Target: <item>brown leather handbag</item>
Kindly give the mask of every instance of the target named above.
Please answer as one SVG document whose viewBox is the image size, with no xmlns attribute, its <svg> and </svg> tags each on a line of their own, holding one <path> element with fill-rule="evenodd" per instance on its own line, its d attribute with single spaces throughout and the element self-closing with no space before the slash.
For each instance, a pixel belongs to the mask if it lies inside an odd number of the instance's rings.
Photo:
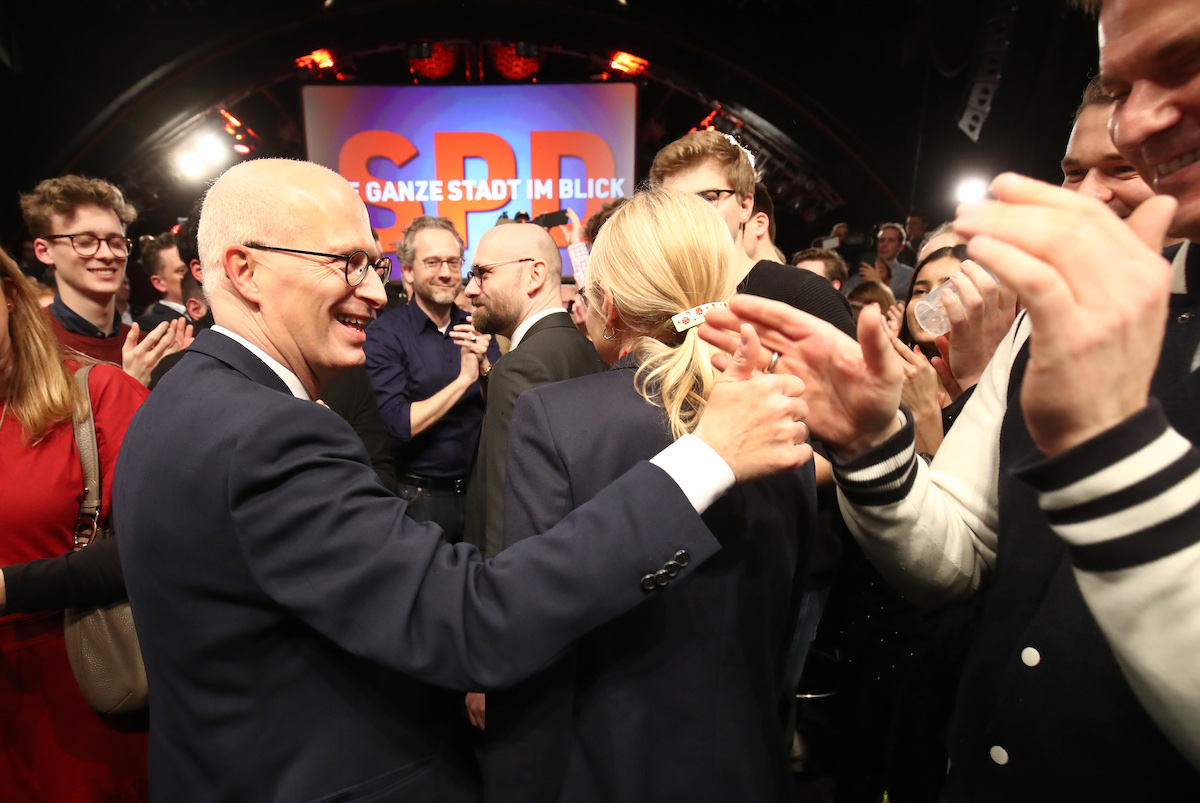
<svg viewBox="0 0 1200 803">
<path fill-rule="evenodd" d="M 121 714 L 146 708 L 148 704 L 148 686 L 130 604 L 126 601 L 95 608 L 70 608 L 65 611 L 65 640 L 68 659 L 83 696 L 91 708 L 101 714 Z M 74 423 L 75 438 L 83 470 L 85 490 L 74 532 L 75 551 L 114 535 L 108 522 L 100 523 L 102 485 L 95 429 L 87 380 L 91 366 L 84 366 L 74 375 L 88 401 L 86 417 L 76 416 Z"/>
</svg>

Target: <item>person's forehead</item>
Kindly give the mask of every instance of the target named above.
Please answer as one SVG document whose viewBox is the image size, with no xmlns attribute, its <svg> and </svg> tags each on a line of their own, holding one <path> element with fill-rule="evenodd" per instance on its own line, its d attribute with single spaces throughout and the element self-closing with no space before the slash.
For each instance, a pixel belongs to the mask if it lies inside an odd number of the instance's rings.
<svg viewBox="0 0 1200 803">
<path fill-rule="evenodd" d="M 879 237 L 881 239 L 900 239 L 900 233 L 894 228 L 889 227 L 880 230 Z"/>
<path fill-rule="evenodd" d="M 452 233 L 443 229 L 431 229 L 420 230 L 414 238 L 414 250 L 418 255 L 439 256 L 450 257 L 459 255 L 460 251 L 459 243 Z"/>
<path fill-rule="evenodd" d="M 675 172 L 665 177 L 662 184 L 666 187 L 686 192 L 695 192 L 712 189 L 729 189 L 727 176 L 717 163 L 709 159 Z"/>
<path fill-rule="evenodd" d="M 92 205 L 82 205 L 66 214 L 52 213 L 51 221 L 55 228 L 63 227 L 71 229 L 62 233 L 69 233 L 89 231 L 97 235 L 124 234 L 124 229 L 117 215 L 113 210 Z"/>
<path fill-rule="evenodd" d="M 961 262 L 953 256 L 947 256 L 932 261 L 923 266 L 914 283 L 928 283 L 932 285 L 939 285 L 961 269 Z"/>
<path fill-rule="evenodd" d="M 1089 106 L 1084 109 L 1073 127 L 1067 146 L 1063 161 L 1064 166 L 1069 165 L 1089 166 L 1098 163 L 1108 157 L 1120 158 L 1112 142 L 1109 130 L 1112 108 L 1111 104 Z"/>
<path fill-rule="evenodd" d="M 1105 0 L 1100 14 L 1099 29 L 1101 71 L 1105 78 L 1122 81 L 1137 77 L 1142 70 L 1158 61 L 1171 58 L 1180 47 L 1194 46 L 1200 35 L 1200 18 L 1194 0 Z"/>
<path fill-rule="evenodd" d="M 798 263 L 796 267 L 818 273 L 824 273 L 825 269 L 825 264 L 824 260 L 812 259 L 810 260 L 804 260 Z"/>
</svg>

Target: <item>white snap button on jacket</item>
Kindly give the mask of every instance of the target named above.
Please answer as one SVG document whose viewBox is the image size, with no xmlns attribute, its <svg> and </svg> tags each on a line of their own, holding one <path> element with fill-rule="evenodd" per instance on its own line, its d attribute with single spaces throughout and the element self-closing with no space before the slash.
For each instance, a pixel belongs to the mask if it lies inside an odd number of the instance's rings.
<svg viewBox="0 0 1200 803">
<path fill-rule="evenodd" d="M 1040 662 L 1040 653 L 1034 647 L 1025 647 L 1021 653 L 1021 659 L 1027 666 L 1032 667 L 1037 666 Z"/>
<path fill-rule="evenodd" d="M 990 757 L 996 764 L 1001 765 L 1007 764 L 1009 757 L 1007 751 L 999 745 L 990 747 Z"/>
</svg>

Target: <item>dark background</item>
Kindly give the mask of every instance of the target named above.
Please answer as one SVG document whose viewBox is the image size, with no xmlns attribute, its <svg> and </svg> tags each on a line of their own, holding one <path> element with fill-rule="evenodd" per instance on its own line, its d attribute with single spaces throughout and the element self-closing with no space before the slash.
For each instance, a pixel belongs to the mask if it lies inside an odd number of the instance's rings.
<svg viewBox="0 0 1200 803">
<path fill-rule="evenodd" d="M 751 0 L 540 2 L 452 2 L 323 0 L 98 0 L 64 2 L 0 0 L 0 89 L 9 136 L 0 179 L 0 240 L 15 248 L 22 235 L 17 196 L 43 178 L 70 171 L 100 176 L 120 184 L 142 212 L 130 235 L 162 232 L 186 212 L 210 178 L 183 180 L 171 162 L 172 147 L 225 107 L 256 132 L 254 156 L 304 156 L 300 87 L 304 81 L 342 79 L 374 84 L 411 83 L 409 57 L 421 43 L 454 42 L 461 56 L 453 73 L 441 82 L 505 82 L 489 55 L 493 46 L 520 42 L 540 60 L 539 82 L 585 82 L 604 72 L 613 51 L 628 51 L 650 61 L 639 81 L 639 179 L 658 148 L 689 130 L 719 105 L 718 126 L 744 121 L 765 154 L 762 166 L 779 208 L 778 244 L 789 254 L 843 218 L 859 228 L 902 217 L 914 208 L 935 224 L 952 215 L 954 189 L 960 177 L 1014 170 L 1055 182 L 1074 110 L 1097 61 L 1095 21 L 1057 0 L 906 0 L 828 3 Z M 983 58 L 1002 58 L 990 113 L 975 143 L 957 125 Z M 331 49 L 338 64 L 323 77 L 296 67 L 295 59 L 317 48 Z M 630 80 L 609 69 L 612 80 Z"/>
</svg>

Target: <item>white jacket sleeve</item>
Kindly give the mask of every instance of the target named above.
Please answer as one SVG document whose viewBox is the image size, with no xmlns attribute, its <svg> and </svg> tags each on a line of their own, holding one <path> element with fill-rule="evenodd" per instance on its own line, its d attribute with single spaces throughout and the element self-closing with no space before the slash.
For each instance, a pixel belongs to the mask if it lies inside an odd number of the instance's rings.
<svg viewBox="0 0 1200 803">
<path fill-rule="evenodd" d="M 903 595 L 917 604 L 934 605 L 969 596 L 979 589 L 996 555 L 1000 431 L 1007 404 L 1007 391 L 1013 362 L 1030 331 L 1026 316 L 1021 315 L 1001 343 L 974 392 L 928 468 L 916 455 L 911 418 L 896 437 L 849 462 L 834 461 L 834 475 L 839 487 L 840 506 L 851 531 L 880 573 Z"/>
</svg>

